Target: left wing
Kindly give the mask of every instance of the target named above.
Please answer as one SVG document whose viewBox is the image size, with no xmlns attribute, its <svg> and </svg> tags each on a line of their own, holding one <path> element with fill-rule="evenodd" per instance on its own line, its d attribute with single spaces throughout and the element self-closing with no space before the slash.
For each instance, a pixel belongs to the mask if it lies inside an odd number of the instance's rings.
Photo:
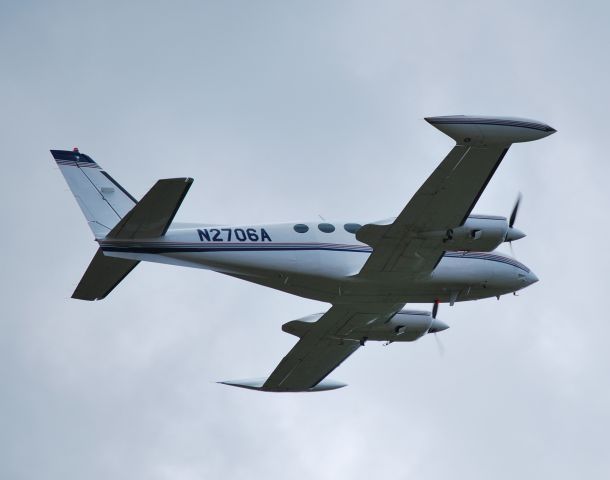
<svg viewBox="0 0 610 480">
<path fill-rule="evenodd" d="M 364 326 L 384 322 L 402 308 L 403 304 L 341 304 L 333 306 L 304 332 L 299 340 L 267 379 L 258 379 L 220 382 L 229 385 L 258 390 L 280 392 L 317 391 L 339 388 L 346 385 L 323 379 L 360 347 L 360 338 L 355 337 L 352 332 Z"/>
</svg>

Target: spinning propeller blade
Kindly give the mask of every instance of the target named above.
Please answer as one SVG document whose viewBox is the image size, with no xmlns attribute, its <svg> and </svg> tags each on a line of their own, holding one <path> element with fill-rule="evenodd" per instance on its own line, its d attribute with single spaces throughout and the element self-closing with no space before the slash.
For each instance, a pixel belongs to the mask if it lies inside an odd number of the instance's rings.
<svg viewBox="0 0 610 480">
<path fill-rule="evenodd" d="M 438 331 L 433 331 L 435 340 L 437 345 L 440 356 L 444 356 L 445 349 L 437 335 Z M 435 319 L 437 315 L 439 306 L 439 301 L 437 298 L 434 302 L 432 312 L 432 318 Z"/>
<path fill-rule="evenodd" d="M 509 228 L 512 228 L 514 225 L 519 208 L 522 197 L 522 195 L 520 191 L 510 216 L 509 224 Z"/>
<path fill-rule="evenodd" d="M 520 239 L 526 236 L 525 233 L 514 227 L 514 226 L 519 209 L 522 198 L 522 194 L 519 192 L 518 196 L 511 213 L 508 224 L 508 229 L 506 234 L 505 241 L 509 242 L 509 246 L 511 251 L 511 255 L 515 257 L 512 245 L 512 241 Z"/>
<path fill-rule="evenodd" d="M 434 333 L 434 337 L 436 341 L 440 357 L 444 356 L 445 350 L 445 349 L 442 343 L 437 335 L 437 333 Z"/>
</svg>

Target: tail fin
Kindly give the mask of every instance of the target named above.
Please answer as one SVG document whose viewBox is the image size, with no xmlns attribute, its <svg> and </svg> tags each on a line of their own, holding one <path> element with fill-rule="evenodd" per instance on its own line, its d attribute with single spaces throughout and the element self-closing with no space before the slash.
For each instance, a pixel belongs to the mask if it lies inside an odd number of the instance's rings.
<svg viewBox="0 0 610 480">
<path fill-rule="evenodd" d="M 73 151 L 51 150 L 53 156 L 88 222 L 89 226 L 97 239 L 106 236 L 115 225 L 136 205 L 137 201 L 106 172 L 88 156 L 75 149 Z"/>
<path fill-rule="evenodd" d="M 139 203 L 88 156 L 75 151 L 51 151 L 80 207 L 88 221 L 96 239 L 120 240 L 159 237 L 165 234 L 193 181 L 191 178 L 182 178 L 159 180 L 142 199 Z M 105 298 L 138 264 L 140 260 L 105 256 L 103 248 L 106 243 L 102 241 L 100 246 L 73 294 L 72 298 L 86 300 L 99 300 Z"/>
</svg>

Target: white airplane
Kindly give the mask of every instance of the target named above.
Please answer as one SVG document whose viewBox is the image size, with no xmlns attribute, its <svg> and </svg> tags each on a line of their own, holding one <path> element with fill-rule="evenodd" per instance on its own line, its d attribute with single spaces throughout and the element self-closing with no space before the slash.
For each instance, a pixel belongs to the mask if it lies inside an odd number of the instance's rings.
<svg viewBox="0 0 610 480">
<path fill-rule="evenodd" d="M 368 340 L 391 342 L 413 341 L 428 333 L 437 333 L 449 327 L 436 317 L 439 301 L 450 303 L 496 297 L 522 289 L 539 280 L 528 267 L 508 256 L 493 250 L 500 245 L 526 236 L 514 226 L 519 204 L 518 200 L 509 218 L 470 213 L 512 143 L 537 140 L 556 132 L 552 127 L 538 121 L 516 118 L 469 116 L 444 116 L 425 118 L 432 125 L 455 140 L 456 144 L 396 218 L 361 225 L 353 222 L 310 222 L 251 225 L 182 224 L 172 221 L 194 179 L 188 178 L 160 179 L 139 202 L 89 157 L 77 151 L 51 150 L 53 156 L 85 216 L 100 247 L 71 298 L 86 300 L 104 299 L 141 260 L 207 269 L 307 298 L 333 304 L 329 311 L 285 323 L 281 329 L 300 338 L 268 378 L 220 382 L 229 385 L 262 391 L 285 392 L 330 390 L 346 386 L 325 377 Z M 432 303 L 432 311 L 403 310 L 405 303 Z"/>
</svg>

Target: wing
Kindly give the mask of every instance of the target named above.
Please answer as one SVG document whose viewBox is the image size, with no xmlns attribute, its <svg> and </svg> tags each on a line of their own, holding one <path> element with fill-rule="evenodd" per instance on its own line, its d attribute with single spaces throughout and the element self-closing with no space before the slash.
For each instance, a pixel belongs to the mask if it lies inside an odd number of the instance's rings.
<svg viewBox="0 0 610 480">
<path fill-rule="evenodd" d="M 456 140 L 456 145 L 416 193 L 394 222 L 388 225 L 369 224 L 362 227 L 357 233 L 357 239 L 372 246 L 374 250 L 358 275 L 365 276 L 395 272 L 404 275 L 430 274 L 443 254 L 441 234 L 464 223 L 512 143 L 534 140 L 552 134 L 555 130 L 542 123 L 523 119 L 457 116 L 428 118 L 427 121 Z M 220 382 L 230 385 L 265 391 L 311 391 L 338 388 L 345 385 L 323 379 L 360 347 L 356 331 L 386 321 L 402 308 L 402 304 L 364 304 L 356 299 L 354 303 L 335 305 L 315 322 L 294 321 L 284 325 L 284 330 L 301 338 L 267 379 Z"/>
<path fill-rule="evenodd" d="M 372 246 L 373 251 L 360 273 L 383 272 L 398 272 L 414 274 L 420 273 L 424 274 L 432 271 L 444 253 L 442 238 L 443 233 L 462 224 L 468 216 L 485 187 L 507 152 L 508 147 L 476 147 L 456 145 L 416 193 L 391 225 L 366 225 L 356 233 L 359 240 Z M 421 237 L 427 232 L 440 232 L 441 234 L 431 236 L 434 241 Z"/>
<path fill-rule="evenodd" d="M 281 392 L 312 391 L 339 388 L 345 384 L 322 380 L 360 347 L 360 340 L 350 333 L 366 325 L 384 322 L 402 308 L 403 304 L 351 304 L 349 305 L 334 305 L 314 323 L 300 333 L 301 337 L 297 343 L 283 359 L 267 379 L 258 379 L 220 382 L 229 385 L 258 390 Z"/>
<path fill-rule="evenodd" d="M 360 276 L 382 272 L 397 272 L 408 275 L 425 275 L 432 271 L 444 254 L 442 238 L 447 230 L 461 226 L 465 222 L 488 183 L 503 159 L 512 143 L 534 140 L 548 135 L 556 131 L 547 125 L 535 121 L 507 118 L 475 117 L 456 116 L 426 118 L 428 122 L 456 140 L 456 145 L 419 189 L 392 224 L 386 225 L 365 224 L 357 233 L 357 239 L 373 247 L 373 251 L 361 271 Z"/>
</svg>

